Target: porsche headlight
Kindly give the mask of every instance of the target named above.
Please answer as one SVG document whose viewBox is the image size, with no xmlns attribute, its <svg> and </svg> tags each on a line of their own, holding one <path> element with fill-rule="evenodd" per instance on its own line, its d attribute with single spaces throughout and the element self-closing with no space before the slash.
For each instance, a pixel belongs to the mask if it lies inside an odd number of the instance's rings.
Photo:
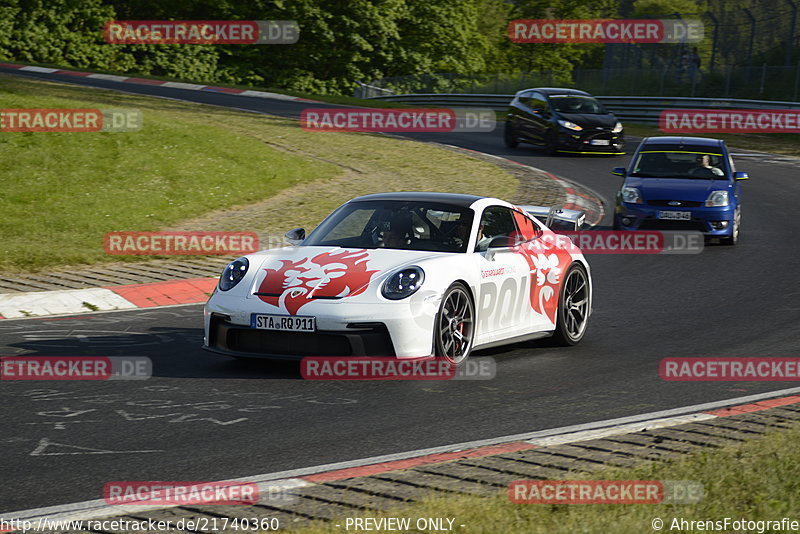
<svg viewBox="0 0 800 534">
<path fill-rule="evenodd" d="M 573 122 L 565 120 L 558 120 L 558 123 L 562 126 L 568 129 L 576 131 L 580 131 L 584 128 L 578 125 Z"/>
<path fill-rule="evenodd" d="M 400 300 L 408 297 L 415 293 L 422 285 L 425 277 L 424 272 L 420 267 L 413 266 L 398 271 L 391 275 L 384 283 L 382 287 L 382 295 L 389 300 Z"/>
<path fill-rule="evenodd" d="M 728 191 L 721 190 L 717 190 L 711 192 L 708 198 L 705 203 L 705 207 L 725 207 L 729 205 L 729 198 Z"/>
<path fill-rule="evenodd" d="M 617 121 L 615 126 L 612 131 L 614 133 L 618 133 L 622 132 L 623 128 L 623 126 L 621 122 Z"/>
<path fill-rule="evenodd" d="M 624 186 L 621 191 L 622 201 L 626 203 L 635 203 L 639 204 L 643 203 L 640 192 L 637 188 L 628 186 Z"/>
<path fill-rule="evenodd" d="M 249 261 L 244 256 L 228 264 L 221 275 L 218 286 L 221 291 L 228 291 L 237 285 L 244 277 L 249 267 Z"/>
</svg>

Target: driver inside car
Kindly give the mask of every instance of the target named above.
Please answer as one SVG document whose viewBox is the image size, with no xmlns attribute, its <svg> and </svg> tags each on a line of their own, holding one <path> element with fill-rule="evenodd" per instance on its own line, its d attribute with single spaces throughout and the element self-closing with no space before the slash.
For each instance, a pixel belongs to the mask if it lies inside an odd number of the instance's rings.
<svg viewBox="0 0 800 534">
<path fill-rule="evenodd" d="M 383 232 L 383 248 L 404 248 L 409 244 L 410 238 L 413 234 L 412 226 L 410 217 L 403 214 L 396 214 L 389 222 L 389 228 Z"/>
<path fill-rule="evenodd" d="M 690 172 L 693 174 L 697 174 L 696 170 L 697 171 L 701 171 L 705 169 L 711 173 L 716 176 L 723 176 L 724 174 L 722 170 L 718 168 L 711 165 L 711 156 L 708 154 L 698 154 L 695 159 L 696 163 L 696 167 Z"/>
</svg>

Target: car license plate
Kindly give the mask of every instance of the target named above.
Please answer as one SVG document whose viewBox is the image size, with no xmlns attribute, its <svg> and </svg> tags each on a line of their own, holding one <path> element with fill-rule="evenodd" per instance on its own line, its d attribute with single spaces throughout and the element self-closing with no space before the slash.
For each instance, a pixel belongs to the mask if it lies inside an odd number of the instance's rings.
<svg viewBox="0 0 800 534">
<path fill-rule="evenodd" d="M 592 145 L 601 146 L 606 146 L 610 145 L 610 141 L 609 140 L 595 139 L 590 141 L 591 146 Z"/>
<path fill-rule="evenodd" d="M 281 315 L 253 314 L 251 317 L 251 326 L 256 329 L 283 331 L 315 332 L 316 328 L 316 318 L 312 316 L 289 316 Z"/>
<path fill-rule="evenodd" d="M 681 220 L 691 220 L 691 212 L 679 211 L 659 211 L 658 219 Z"/>
</svg>

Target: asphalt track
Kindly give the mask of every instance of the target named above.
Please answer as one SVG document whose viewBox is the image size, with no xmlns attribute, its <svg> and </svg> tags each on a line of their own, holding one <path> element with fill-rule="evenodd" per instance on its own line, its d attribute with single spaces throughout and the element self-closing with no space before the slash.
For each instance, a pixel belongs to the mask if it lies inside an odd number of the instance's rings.
<svg viewBox="0 0 800 534">
<path fill-rule="evenodd" d="M 788 382 L 664 382 L 657 373 L 660 359 L 675 356 L 796 356 L 800 341 L 800 286 L 797 282 L 799 249 L 796 224 L 800 193 L 800 169 L 796 165 L 761 156 L 738 159 L 738 170 L 748 170 L 752 179 L 744 184 L 742 240 L 738 247 L 711 246 L 699 255 L 590 255 L 595 283 L 594 314 L 582 345 L 571 348 L 549 348 L 541 341 L 484 351 L 475 355 L 497 360 L 497 377 L 489 381 L 427 382 L 304 382 L 292 365 L 236 362 L 201 351 L 201 305 L 59 318 L 0 321 L 0 354 L 146 356 L 153 360 L 154 377 L 146 382 L 1 382 L 0 469 L 3 481 L 0 511 L 5 512 L 100 498 L 103 483 L 116 480 L 219 480 L 633 415 L 790 387 Z M 609 208 L 619 183 L 609 168 L 627 163 L 628 157 L 548 157 L 534 148 L 506 149 L 500 132 L 416 136 L 506 157 L 576 180 L 602 194 Z M 158 87 L 127 85 L 109 81 L 50 75 L 43 78 L 298 117 L 302 108 L 318 105 Z"/>
</svg>

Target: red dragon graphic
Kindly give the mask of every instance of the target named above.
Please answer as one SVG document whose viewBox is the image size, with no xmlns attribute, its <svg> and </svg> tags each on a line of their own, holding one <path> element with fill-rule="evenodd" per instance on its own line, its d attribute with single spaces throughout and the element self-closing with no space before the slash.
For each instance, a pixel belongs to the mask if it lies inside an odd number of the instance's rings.
<svg viewBox="0 0 800 534">
<path fill-rule="evenodd" d="M 282 266 L 277 269 L 267 268 L 265 277 L 258 288 L 259 298 L 263 301 L 276 307 L 283 308 L 291 315 L 296 315 L 299 309 L 316 298 L 339 298 L 358 295 L 365 291 L 372 277 L 379 270 L 367 270 L 368 254 L 367 250 L 345 251 L 338 253 L 325 252 L 311 258 L 307 257 L 297 261 L 281 260 Z"/>
<path fill-rule="evenodd" d="M 533 223 L 523 214 L 521 209 L 517 208 L 514 214 L 523 239 L 525 243 L 516 248 L 516 252 L 520 253 L 527 263 L 530 269 L 530 300 L 531 306 L 536 313 L 545 315 L 555 324 L 562 277 L 572 260 L 570 253 L 550 240 L 539 240 L 531 241 L 536 233 Z"/>
</svg>

